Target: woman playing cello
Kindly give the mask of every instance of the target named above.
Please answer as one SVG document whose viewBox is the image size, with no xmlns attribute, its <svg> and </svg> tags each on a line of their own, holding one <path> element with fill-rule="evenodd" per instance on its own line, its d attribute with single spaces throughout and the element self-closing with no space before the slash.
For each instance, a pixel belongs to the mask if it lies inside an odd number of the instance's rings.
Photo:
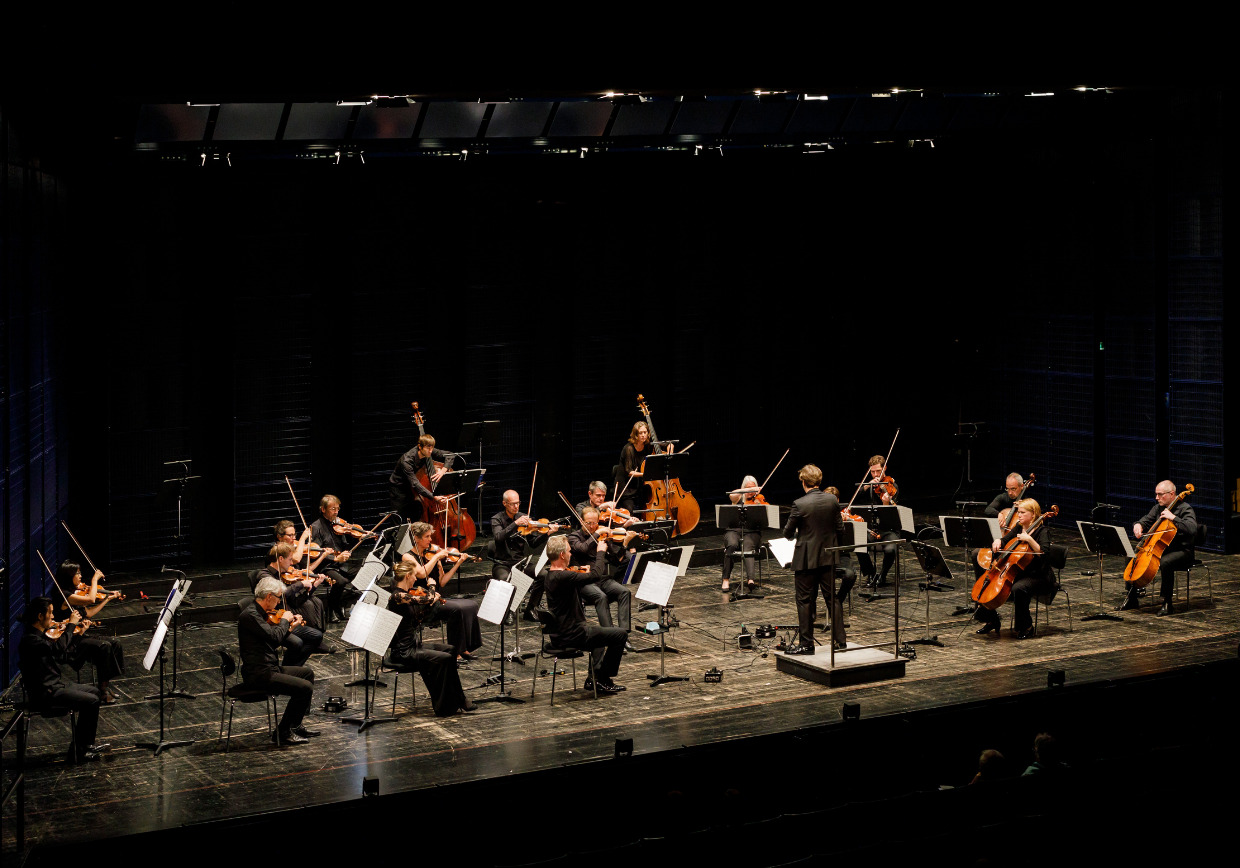
<svg viewBox="0 0 1240 868">
<path fill-rule="evenodd" d="M 1028 529 L 1040 518 L 1042 511 L 1037 501 L 1029 498 L 1015 502 L 1016 523 L 1004 538 L 993 540 L 992 548 L 997 558 L 1005 546 L 1017 538 L 1025 543 L 1034 555 L 1030 563 L 1019 575 L 1012 586 L 1011 594 L 1015 610 L 1014 638 L 1027 639 L 1033 622 L 1029 610 L 1029 604 L 1034 595 L 1048 591 L 1053 584 L 1053 572 L 1050 561 L 1043 553 L 1043 548 L 1048 542 L 1048 532 L 1044 524 L 1039 523 L 1032 533 Z M 975 618 L 984 623 L 976 632 L 980 635 L 999 630 L 1001 619 L 995 610 L 979 605 L 975 611 Z"/>
</svg>

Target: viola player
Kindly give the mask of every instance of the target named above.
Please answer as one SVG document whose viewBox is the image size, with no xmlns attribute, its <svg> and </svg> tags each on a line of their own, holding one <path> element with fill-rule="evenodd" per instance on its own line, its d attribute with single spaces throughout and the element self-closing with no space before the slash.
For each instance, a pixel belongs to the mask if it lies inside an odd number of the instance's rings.
<svg viewBox="0 0 1240 868">
<path fill-rule="evenodd" d="M 269 619 L 280 608 L 284 584 L 278 579 L 265 575 L 256 585 L 253 602 L 242 610 L 237 624 L 242 680 L 247 687 L 289 697 L 274 737 L 282 744 L 301 745 L 319 733 L 307 729 L 301 722 L 312 703 L 314 672 L 309 666 L 280 663 L 276 650 L 285 643 L 295 625 L 302 617 L 286 609 L 272 624 Z"/>
</svg>

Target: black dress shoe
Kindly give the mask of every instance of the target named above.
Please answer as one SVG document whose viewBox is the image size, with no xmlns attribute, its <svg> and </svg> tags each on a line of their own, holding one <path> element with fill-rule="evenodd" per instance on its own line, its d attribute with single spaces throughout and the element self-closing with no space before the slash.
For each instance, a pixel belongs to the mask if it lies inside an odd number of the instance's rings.
<svg viewBox="0 0 1240 868">
<path fill-rule="evenodd" d="M 790 655 L 808 655 L 813 656 L 816 652 L 814 645 L 798 645 L 789 649 L 786 653 Z"/>
<path fill-rule="evenodd" d="M 1173 607 L 1170 602 L 1166 602 L 1157 613 L 1158 616 L 1162 616 L 1169 615 L 1173 613 Z"/>
<path fill-rule="evenodd" d="M 294 731 L 286 732 L 278 732 L 272 734 L 272 741 L 278 744 L 285 745 L 300 745 L 309 743 L 309 738 L 301 735 Z"/>
<path fill-rule="evenodd" d="M 469 652 L 462 651 L 459 656 L 461 660 L 467 662 L 471 662 L 477 659 L 475 655 Z"/>
<path fill-rule="evenodd" d="M 604 679 L 601 678 L 597 680 L 597 689 L 599 693 L 614 694 L 625 691 L 625 687 L 614 683 L 610 678 Z"/>
<path fill-rule="evenodd" d="M 536 610 L 528 609 L 522 614 L 522 619 L 527 622 L 540 623 L 535 611 Z"/>
<path fill-rule="evenodd" d="M 475 711 L 477 706 L 467 697 L 465 697 L 459 710 L 463 712 L 471 712 Z"/>
<path fill-rule="evenodd" d="M 1139 598 L 1134 594 L 1127 594 L 1123 602 L 1117 609 L 1121 611 L 1132 610 L 1140 608 Z"/>
<path fill-rule="evenodd" d="M 623 649 L 627 652 L 633 652 L 635 653 L 637 649 L 633 646 L 631 642 L 626 641 Z"/>
<path fill-rule="evenodd" d="M 1013 634 L 1013 638 L 1017 640 L 1023 640 L 1031 638 L 1031 632 L 1029 628 L 1025 628 L 1017 631 Z"/>
<path fill-rule="evenodd" d="M 111 746 L 110 743 L 96 743 L 88 746 L 87 750 L 97 753 L 101 753 L 110 750 Z"/>
<path fill-rule="evenodd" d="M 976 630 L 976 634 L 980 635 L 984 635 L 999 629 L 999 623 L 995 622 L 986 622 L 983 626 Z"/>
<path fill-rule="evenodd" d="M 311 730 L 303 725 L 298 726 L 293 728 L 292 732 L 304 738 L 310 738 L 320 736 L 320 731 Z"/>
<path fill-rule="evenodd" d="M 847 642 L 843 640 L 833 640 L 833 648 L 838 651 L 846 650 L 847 646 Z"/>
<path fill-rule="evenodd" d="M 88 749 L 78 754 L 75 760 L 77 763 L 96 762 L 101 760 L 101 754 L 94 750 Z"/>
</svg>

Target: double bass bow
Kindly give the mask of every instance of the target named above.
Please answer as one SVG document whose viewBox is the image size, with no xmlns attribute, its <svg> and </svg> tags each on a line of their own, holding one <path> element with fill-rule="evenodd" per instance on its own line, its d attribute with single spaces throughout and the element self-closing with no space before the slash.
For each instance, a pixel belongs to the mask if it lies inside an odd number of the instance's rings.
<svg viewBox="0 0 1240 868">
<path fill-rule="evenodd" d="M 1016 510 L 1014 505 L 1000 514 L 999 519 L 1000 532 L 999 538 L 1006 536 L 1015 521 Z M 978 551 L 976 559 L 978 566 L 985 570 L 990 567 L 993 554 L 991 548 L 984 548 Z M 1035 474 L 1031 473 L 1023 485 L 1017 497 L 1013 498 L 1013 504 L 1024 498 L 1027 490 L 1035 485 Z"/>
<path fill-rule="evenodd" d="M 442 538 L 445 546 L 452 545 L 462 550 L 467 550 L 476 539 L 476 526 L 468 511 L 460 506 L 460 494 L 448 498 L 443 508 L 439 508 L 435 497 L 420 496 L 426 520 Z M 434 480 L 426 473 L 425 464 L 420 464 L 416 472 L 417 479 L 427 491 L 433 491 L 433 482 L 437 482 L 438 477 L 445 468 L 443 462 L 433 461 L 436 471 Z M 410 402 L 414 412 L 413 420 L 417 427 L 420 438 L 426 436 L 423 417 L 420 411 L 418 402 Z"/>
<path fill-rule="evenodd" d="M 1163 517 L 1148 531 L 1142 535 L 1140 543 L 1132 559 L 1125 568 L 1124 580 L 1138 588 L 1146 586 L 1159 571 L 1161 559 L 1166 549 L 1176 536 L 1177 530 L 1173 521 Z M 1185 489 L 1164 509 L 1171 510 L 1196 490 L 1192 484 L 1186 484 Z"/>
<path fill-rule="evenodd" d="M 997 609 L 1008 599 L 1015 581 L 1038 553 L 1033 552 L 1027 542 L 1014 535 L 993 558 L 991 566 L 976 581 L 971 593 L 971 598 L 981 606 L 993 610 Z M 1055 504 L 1022 530 L 1031 535 L 1048 519 L 1058 516 L 1059 509 Z"/>
<path fill-rule="evenodd" d="M 651 494 L 646 507 L 646 518 L 656 520 L 662 517 L 669 517 L 677 521 L 672 533 L 673 537 L 691 532 L 697 525 L 700 519 L 700 507 L 691 493 L 683 488 L 678 477 L 669 478 L 665 480 L 645 479 L 643 466 L 643 479 L 650 487 Z M 665 451 L 661 448 L 643 395 L 639 394 L 637 398 L 656 454 L 660 454 Z M 691 444 L 680 452 L 686 452 L 695 444 Z"/>
</svg>

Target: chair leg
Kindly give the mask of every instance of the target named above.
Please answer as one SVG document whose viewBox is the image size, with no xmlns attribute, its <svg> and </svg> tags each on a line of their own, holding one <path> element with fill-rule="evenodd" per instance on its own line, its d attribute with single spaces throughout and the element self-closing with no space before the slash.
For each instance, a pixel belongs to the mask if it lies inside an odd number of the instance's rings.
<svg viewBox="0 0 1240 868">
<path fill-rule="evenodd" d="M 593 693 L 593 697 L 597 700 L 597 681 L 593 653 L 587 654 L 589 672 Z"/>
<path fill-rule="evenodd" d="M 554 707 L 554 701 L 556 678 L 558 666 L 558 657 L 553 657 L 551 667 L 552 678 L 551 697 L 550 705 Z"/>
<path fill-rule="evenodd" d="M 544 659 L 541 652 L 534 658 L 535 662 L 533 666 L 533 674 L 531 686 L 531 699 L 534 699 L 536 688 L 536 682 L 538 675 L 538 671 L 541 659 Z"/>
<path fill-rule="evenodd" d="M 221 714 L 218 732 L 217 742 L 223 738 L 224 730 L 224 719 L 225 709 L 228 701 L 226 692 L 222 687 L 221 696 Z"/>
<path fill-rule="evenodd" d="M 1070 633 L 1073 629 L 1072 624 L 1072 616 L 1070 598 L 1066 590 L 1061 587 L 1061 592 L 1064 595 L 1067 608 L 1069 631 Z"/>
<path fill-rule="evenodd" d="M 233 717 L 233 712 L 235 708 L 235 701 L 229 703 L 228 723 L 227 732 L 225 739 L 226 746 L 224 751 L 227 753 L 230 746 L 231 728 Z M 270 724 L 270 717 L 268 716 L 269 726 Z"/>
</svg>

